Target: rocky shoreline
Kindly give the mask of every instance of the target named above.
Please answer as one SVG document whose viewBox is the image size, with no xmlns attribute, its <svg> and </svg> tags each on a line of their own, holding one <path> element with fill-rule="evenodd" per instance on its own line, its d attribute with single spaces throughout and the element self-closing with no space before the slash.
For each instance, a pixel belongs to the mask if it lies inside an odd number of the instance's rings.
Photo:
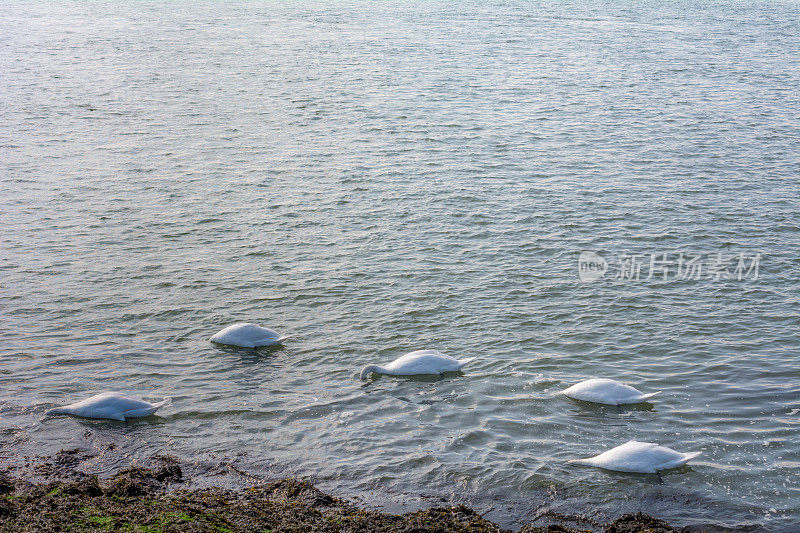
<svg viewBox="0 0 800 533">
<path fill-rule="evenodd" d="M 352 503 L 324 493 L 308 482 L 290 478 L 240 489 L 209 488 L 186 490 L 179 488 L 185 481 L 178 461 L 170 457 L 155 457 L 149 467 L 126 467 L 107 479 L 75 472 L 69 480 L 31 482 L 0 472 L 0 532 L 130 532 L 139 533 L 194 532 L 288 532 L 314 531 L 335 532 L 507 532 L 467 506 L 437 507 L 401 514 L 394 514 L 364 509 Z M 608 533 L 664 533 L 681 531 L 662 521 L 640 513 L 623 516 L 599 529 Z M 573 533 L 583 530 L 564 525 L 526 526 L 519 530 L 523 533 Z M 44 474 L 49 469 L 64 467 L 68 469 L 72 451 L 63 451 L 50 461 L 36 465 Z"/>
</svg>

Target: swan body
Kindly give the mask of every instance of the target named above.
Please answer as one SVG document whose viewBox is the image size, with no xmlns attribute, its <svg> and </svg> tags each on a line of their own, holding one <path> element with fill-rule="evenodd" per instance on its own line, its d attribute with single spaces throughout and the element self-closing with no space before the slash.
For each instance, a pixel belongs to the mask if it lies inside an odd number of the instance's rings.
<svg viewBox="0 0 800 533">
<path fill-rule="evenodd" d="M 151 403 L 138 399 L 131 398 L 122 394 L 113 392 L 105 392 L 66 406 L 49 410 L 45 415 L 65 414 L 88 418 L 104 418 L 123 421 L 127 418 L 144 417 L 154 414 L 159 408 L 171 404 L 170 397 L 158 403 Z"/>
<path fill-rule="evenodd" d="M 629 442 L 606 451 L 594 457 L 583 459 L 572 460 L 571 463 L 588 466 L 592 466 L 609 470 L 624 472 L 647 473 L 654 473 L 683 465 L 701 454 L 701 452 L 682 453 L 653 443 L 630 441 Z"/>
<path fill-rule="evenodd" d="M 633 387 L 611 379 L 599 378 L 595 378 L 579 382 L 561 392 L 563 394 L 572 398 L 584 401 L 612 405 L 634 404 L 644 402 L 661 391 L 645 394 Z"/>
<path fill-rule="evenodd" d="M 211 337 L 210 341 L 221 344 L 250 348 L 265 346 L 272 346 L 281 344 L 289 336 L 281 336 L 274 330 L 249 323 L 239 323 L 228 326 Z"/>
<path fill-rule="evenodd" d="M 419 350 L 404 355 L 384 366 L 376 365 L 367 365 L 361 372 L 360 379 L 365 379 L 372 373 L 392 375 L 413 375 L 436 374 L 458 371 L 466 364 L 475 358 L 470 358 L 459 360 L 435 350 Z"/>
</svg>

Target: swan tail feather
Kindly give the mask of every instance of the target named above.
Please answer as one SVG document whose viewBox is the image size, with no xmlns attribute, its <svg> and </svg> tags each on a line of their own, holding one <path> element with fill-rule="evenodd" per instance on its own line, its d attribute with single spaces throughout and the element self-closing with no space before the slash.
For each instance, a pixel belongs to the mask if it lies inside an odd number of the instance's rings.
<svg viewBox="0 0 800 533">
<path fill-rule="evenodd" d="M 700 452 L 692 452 L 684 453 L 683 456 L 683 461 L 684 463 L 697 457 L 701 455 L 703 453 L 699 451 Z"/>
<path fill-rule="evenodd" d="M 291 335 L 284 335 L 286 336 L 281 336 L 275 340 L 276 344 L 283 344 L 284 341 L 292 337 Z"/>
<path fill-rule="evenodd" d="M 640 400 L 643 401 L 649 400 L 651 398 L 662 392 L 663 391 L 657 391 L 655 392 L 641 395 Z"/>
<path fill-rule="evenodd" d="M 459 360 L 458 361 L 459 365 L 459 369 L 462 368 L 469 363 L 476 359 L 475 357 L 469 357 L 471 358 L 467 358 Z"/>
<path fill-rule="evenodd" d="M 162 402 L 154 403 L 153 405 L 156 409 L 168 406 L 172 404 L 172 398 L 168 397 L 161 401 Z"/>
</svg>

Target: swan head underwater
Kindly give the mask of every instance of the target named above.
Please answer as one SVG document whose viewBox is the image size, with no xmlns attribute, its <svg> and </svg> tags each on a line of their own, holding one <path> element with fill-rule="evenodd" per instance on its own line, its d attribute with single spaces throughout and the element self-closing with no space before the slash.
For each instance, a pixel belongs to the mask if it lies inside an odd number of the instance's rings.
<svg viewBox="0 0 800 533">
<path fill-rule="evenodd" d="M 435 350 L 419 350 L 404 355 L 397 359 L 385 365 L 377 365 L 373 364 L 365 366 L 360 373 L 360 379 L 365 379 L 371 374 L 402 375 L 406 376 L 415 375 L 434 375 L 458 371 L 465 365 L 475 358 L 470 358 L 459 360 Z"/>
</svg>

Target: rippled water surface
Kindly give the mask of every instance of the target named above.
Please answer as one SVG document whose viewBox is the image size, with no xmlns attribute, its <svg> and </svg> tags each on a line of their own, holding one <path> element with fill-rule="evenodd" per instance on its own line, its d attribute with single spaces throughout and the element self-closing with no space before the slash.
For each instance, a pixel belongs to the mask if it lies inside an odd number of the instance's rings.
<svg viewBox="0 0 800 533">
<path fill-rule="evenodd" d="M 798 349 L 800 282 L 800 6 L 795 2 L 206 2 L 14 2 L 0 7 L 0 452 L 6 464 L 22 454 L 48 454 L 68 446 L 116 442 L 130 458 L 168 452 L 190 460 L 236 457 L 238 467 L 262 475 L 307 475 L 340 494 L 379 492 L 467 501 L 505 525 L 520 525 L 546 511 L 588 513 L 598 521 L 632 510 L 645 510 L 680 524 L 759 525 L 778 532 L 800 529 L 800 375 Z M 632 439 L 653 441 L 684 451 L 704 451 L 691 466 L 656 476 L 611 473 L 567 464 Z M 129 423 L 42 417 L 46 409 L 107 389 L 175 402 L 156 417 Z M 358 380 L 360 368 L 423 347 L 476 359 L 460 376 Z M 729 279 L 647 276 L 651 254 L 760 257 L 759 274 Z M 614 378 L 660 394 L 649 404 L 619 409 L 577 403 L 554 393 L 592 375 Z M 242 350 L 211 345 L 208 336 L 235 321 L 252 321 L 294 336 L 283 349 Z M 582 250 L 594 252 L 610 263 L 605 278 L 581 283 L 577 261 Z M 641 279 L 616 279 L 620 254 L 642 254 Z"/>
</svg>

